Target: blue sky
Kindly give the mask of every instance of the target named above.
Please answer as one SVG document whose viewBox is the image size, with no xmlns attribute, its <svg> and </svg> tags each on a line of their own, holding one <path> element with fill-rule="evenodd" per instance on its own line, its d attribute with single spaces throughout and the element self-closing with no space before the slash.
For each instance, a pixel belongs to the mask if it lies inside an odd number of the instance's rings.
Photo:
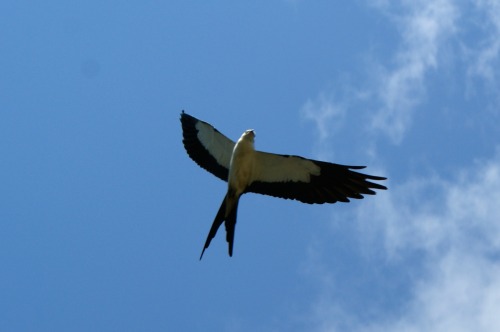
<svg viewBox="0 0 500 332">
<path fill-rule="evenodd" d="M 0 297 L 0 329 L 4 331 L 347 331 L 494 331 L 500 324 L 500 143 L 500 0 L 343 1 L 261 1 L 249 2 L 151 1 L 136 2 L 101 1 L 67 2 L 4 1 L 0 5 L 0 202 Z M 312 205 L 248 194 L 240 201 L 234 257 L 228 258 L 223 233 L 217 236 L 201 261 L 197 261 L 205 238 L 226 189 L 225 184 L 193 163 L 182 148 L 179 114 L 183 110 L 210 123 L 234 140 L 247 128 L 255 128 L 257 149 L 368 167 L 367 173 L 387 176 L 389 190 L 350 204 Z"/>
</svg>

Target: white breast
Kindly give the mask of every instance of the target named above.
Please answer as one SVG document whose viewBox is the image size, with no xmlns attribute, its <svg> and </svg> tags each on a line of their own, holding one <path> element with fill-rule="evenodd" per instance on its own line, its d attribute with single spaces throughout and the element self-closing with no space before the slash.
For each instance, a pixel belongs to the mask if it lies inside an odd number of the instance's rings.
<svg viewBox="0 0 500 332">
<path fill-rule="evenodd" d="M 228 185 L 230 189 L 234 190 L 238 196 L 244 191 L 251 181 L 254 166 L 255 154 L 255 150 L 251 141 L 242 136 L 235 145 L 231 159 L 229 173 Z"/>
</svg>

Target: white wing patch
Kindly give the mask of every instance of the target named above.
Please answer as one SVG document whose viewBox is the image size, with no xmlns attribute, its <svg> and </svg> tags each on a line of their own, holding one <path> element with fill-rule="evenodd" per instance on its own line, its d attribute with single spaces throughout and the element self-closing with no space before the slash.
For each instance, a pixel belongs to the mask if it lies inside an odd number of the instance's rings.
<svg viewBox="0 0 500 332">
<path fill-rule="evenodd" d="M 252 181 L 256 181 L 272 183 L 285 182 L 297 182 L 310 183 L 311 175 L 318 176 L 321 172 L 321 168 L 312 161 L 307 159 L 296 156 L 289 156 L 273 154 L 259 151 L 256 151 L 253 175 Z"/>
<path fill-rule="evenodd" d="M 195 126 L 198 131 L 197 137 L 206 150 L 210 153 L 220 165 L 224 167 L 229 169 L 230 165 L 231 156 L 235 143 L 220 133 L 214 128 L 207 123 L 202 121 L 198 121 Z"/>
</svg>

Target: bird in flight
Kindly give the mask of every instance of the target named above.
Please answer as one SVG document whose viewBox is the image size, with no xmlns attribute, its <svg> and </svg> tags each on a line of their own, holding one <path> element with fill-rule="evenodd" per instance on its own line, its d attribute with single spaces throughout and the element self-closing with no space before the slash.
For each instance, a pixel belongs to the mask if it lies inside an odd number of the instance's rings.
<svg viewBox="0 0 500 332">
<path fill-rule="evenodd" d="M 310 204 L 317 204 L 341 202 L 350 202 L 349 198 L 362 199 L 364 195 L 375 195 L 374 189 L 386 190 L 385 186 L 372 182 L 387 179 L 384 177 L 369 175 L 354 171 L 365 168 L 365 166 L 349 166 L 303 158 L 299 156 L 274 154 L 255 150 L 254 145 L 255 133 L 253 129 L 246 130 L 236 142 L 232 141 L 207 122 L 202 121 L 182 111 L 180 118 L 183 132 L 183 144 L 190 158 L 203 168 L 228 183 L 227 192 L 217 213 L 209 232 L 200 257 L 200 261 L 205 251 L 209 246 L 219 227 L 225 222 L 226 236 L 229 256 L 232 256 L 238 204 L 241 195 L 252 192 L 287 199 L 291 199 Z"/>
</svg>

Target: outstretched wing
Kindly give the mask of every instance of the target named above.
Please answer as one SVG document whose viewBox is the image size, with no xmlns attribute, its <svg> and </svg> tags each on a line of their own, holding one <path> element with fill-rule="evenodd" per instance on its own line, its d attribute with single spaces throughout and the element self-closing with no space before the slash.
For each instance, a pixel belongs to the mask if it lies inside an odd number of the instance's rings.
<svg viewBox="0 0 500 332">
<path fill-rule="evenodd" d="M 299 156 L 280 155 L 256 151 L 254 163 L 254 170 L 251 184 L 247 188 L 245 192 L 251 192 L 288 199 L 292 199 L 311 204 L 334 203 L 338 201 L 349 202 L 349 198 L 361 199 L 365 195 L 375 195 L 374 189 L 387 189 L 385 186 L 372 182 L 387 179 L 383 177 L 368 175 L 353 170 L 364 169 L 364 166 L 349 166 L 307 159 Z"/>
<path fill-rule="evenodd" d="M 191 159 L 195 161 L 198 165 L 226 182 L 228 177 L 230 161 L 235 142 L 229 139 L 208 123 L 195 118 L 187 114 L 182 111 L 181 116 L 181 121 L 183 133 L 183 143 L 186 150 Z"/>
</svg>

